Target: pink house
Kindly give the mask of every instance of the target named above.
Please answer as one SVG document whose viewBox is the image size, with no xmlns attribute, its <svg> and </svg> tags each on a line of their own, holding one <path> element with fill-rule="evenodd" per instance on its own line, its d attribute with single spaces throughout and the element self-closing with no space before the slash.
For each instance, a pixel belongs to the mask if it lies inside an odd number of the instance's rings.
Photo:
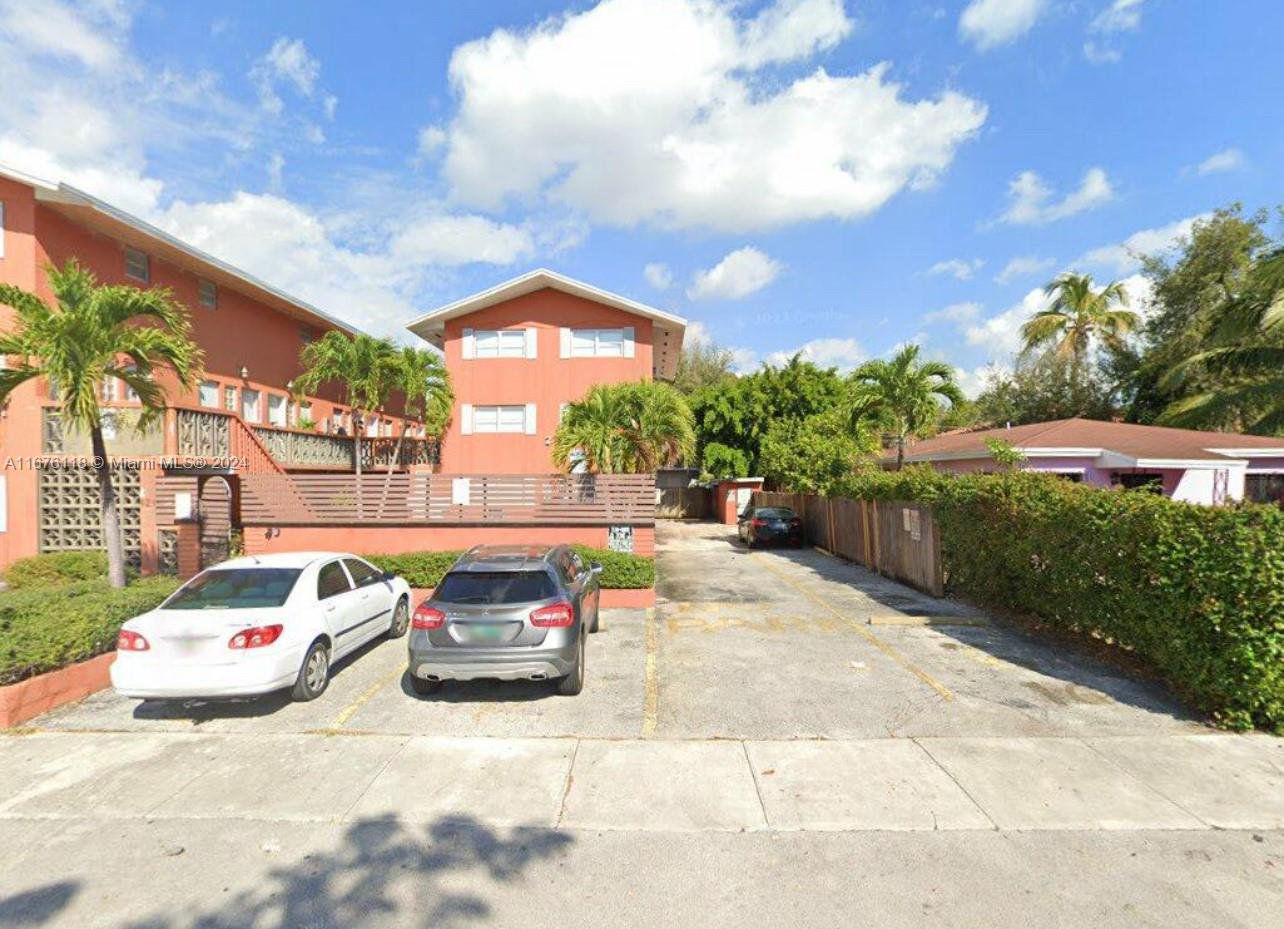
<svg viewBox="0 0 1284 929">
<path fill-rule="evenodd" d="M 452 418 L 442 444 L 441 472 L 448 474 L 495 473 L 545 474 L 556 471 L 549 448 L 563 408 L 596 384 L 674 377 L 686 325 L 685 319 L 541 268 L 429 312 L 408 324 L 409 330 L 443 351 L 456 395 Z"/>
<path fill-rule="evenodd" d="M 1105 487 L 1135 487 L 1153 485 L 1171 498 L 1209 506 L 1243 499 L 1260 502 L 1284 502 L 1284 438 L 1200 431 L 1073 418 L 1057 421 L 939 436 L 913 444 L 906 451 L 906 464 L 924 464 L 955 473 L 995 470 L 996 466 L 986 440 L 998 439 L 1009 444 L 1025 455 L 1022 468 L 1055 473 L 1068 479 Z M 883 463 L 895 462 L 893 455 Z"/>
</svg>

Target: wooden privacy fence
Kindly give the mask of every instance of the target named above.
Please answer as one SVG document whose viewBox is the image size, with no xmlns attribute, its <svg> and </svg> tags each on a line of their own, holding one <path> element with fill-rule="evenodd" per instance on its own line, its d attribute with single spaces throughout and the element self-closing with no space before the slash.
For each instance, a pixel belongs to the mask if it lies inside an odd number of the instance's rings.
<svg viewBox="0 0 1284 929">
<path fill-rule="evenodd" d="M 712 514 L 712 489 L 708 487 L 657 487 L 655 494 L 655 518 L 680 519 L 706 519 Z"/>
<path fill-rule="evenodd" d="M 553 524 L 620 525 L 649 525 L 654 523 L 655 491 L 653 475 L 509 475 L 457 476 L 416 472 L 361 474 L 276 474 L 248 473 L 241 476 L 241 521 L 252 524 L 335 525 L 349 524 L 384 525 L 424 523 L 538 525 Z"/>
<path fill-rule="evenodd" d="M 944 578 L 940 547 L 940 534 L 932 510 L 923 504 L 891 501 L 872 501 L 824 497 L 819 495 L 756 491 L 753 497 L 754 506 L 789 506 L 802 518 L 807 539 L 813 544 L 937 597 L 944 596 Z"/>
</svg>

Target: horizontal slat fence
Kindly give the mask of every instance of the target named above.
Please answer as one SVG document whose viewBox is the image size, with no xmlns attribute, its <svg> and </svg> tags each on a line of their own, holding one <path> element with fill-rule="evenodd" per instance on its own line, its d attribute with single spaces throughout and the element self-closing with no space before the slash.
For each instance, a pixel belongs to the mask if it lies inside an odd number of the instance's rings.
<svg viewBox="0 0 1284 929">
<path fill-rule="evenodd" d="M 830 498 L 817 495 L 759 491 L 753 497 L 754 506 L 789 506 L 801 516 L 808 542 L 937 597 L 944 596 L 944 579 L 940 549 L 940 535 L 931 508 L 917 503 Z"/>
<path fill-rule="evenodd" d="M 361 474 L 246 474 L 242 476 L 241 519 L 247 523 L 284 523 L 305 525 L 438 523 L 447 524 L 653 524 L 655 491 L 653 475 L 508 475 L 456 476 L 415 472 Z"/>
</svg>

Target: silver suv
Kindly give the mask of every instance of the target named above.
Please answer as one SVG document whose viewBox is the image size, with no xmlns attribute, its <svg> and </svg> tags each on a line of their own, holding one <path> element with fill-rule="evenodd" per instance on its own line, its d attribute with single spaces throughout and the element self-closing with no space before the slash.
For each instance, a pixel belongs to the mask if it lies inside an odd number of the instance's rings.
<svg viewBox="0 0 1284 929">
<path fill-rule="evenodd" d="M 580 694 L 585 674 L 585 641 L 588 633 L 597 631 L 601 564 L 586 564 L 569 546 L 514 546 L 482 545 L 469 550 L 451 568 L 430 596 L 412 614 L 409 642 L 409 673 L 414 692 L 425 696 L 438 690 L 444 681 L 486 678 L 505 680 L 558 680 L 558 694 Z"/>
</svg>

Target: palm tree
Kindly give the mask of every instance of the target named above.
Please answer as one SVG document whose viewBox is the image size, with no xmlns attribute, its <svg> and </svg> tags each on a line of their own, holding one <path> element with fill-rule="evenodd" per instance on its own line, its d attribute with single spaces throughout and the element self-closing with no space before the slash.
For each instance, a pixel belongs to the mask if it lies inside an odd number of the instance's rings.
<svg viewBox="0 0 1284 929">
<path fill-rule="evenodd" d="M 336 330 L 330 330 L 320 339 L 304 346 L 300 358 L 305 370 L 296 381 L 299 389 L 309 393 L 315 392 L 321 384 L 334 383 L 339 385 L 343 402 L 352 409 L 354 416 L 353 430 L 355 469 L 358 478 L 362 472 L 361 434 L 368 415 L 383 408 L 393 387 L 396 348 L 390 340 L 361 334 L 351 336 Z"/>
<path fill-rule="evenodd" d="M 555 434 L 552 451 L 554 464 L 568 471 L 580 466 L 592 473 L 636 473 L 649 472 L 693 457 L 696 443 L 693 414 L 681 393 L 667 383 L 643 381 L 635 383 L 595 385 L 581 399 L 567 406 Z"/>
<path fill-rule="evenodd" d="M 425 428 L 425 434 L 440 435 L 448 421 L 453 401 L 453 394 L 449 375 L 439 353 L 404 345 L 386 360 L 392 387 L 403 395 L 405 420 L 418 420 Z M 394 466 L 400 462 L 406 430 L 404 425 L 387 466 L 382 502 L 387 502 Z"/>
<path fill-rule="evenodd" d="M 10 366 L 0 369 L 0 404 L 22 383 L 43 375 L 57 391 L 64 428 L 89 433 L 100 494 L 100 518 L 108 560 L 109 583 L 114 587 L 125 586 L 124 550 L 103 430 L 98 390 L 107 378 L 120 378 L 137 397 L 142 410 L 135 427 L 142 432 L 163 415 L 168 392 L 155 378 L 161 369 L 171 371 L 181 388 L 191 389 L 199 379 L 203 355 L 190 337 L 190 325 L 186 312 L 165 288 L 140 289 L 122 285 L 99 285 L 94 275 L 71 258 L 62 268 L 47 267 L 48 280 L 57 306 L 50 306 L 37 296 L 13 285 L 0 284 L 0 302 L 17 311 L 13 330 L 0 334 L 0 356 L 9 356 Z"/>
<path fill-rule="evenodd" d="M 1265 255 L 1250 272 L 1244 286 L 1238 292 L 1228 293 L 1225 302 L 1217 308 L 1202 350 L 1174 366 L 1160 381 L 1161 388 L 1170 389 L 1179 385 L 1198 367 L 1218 376 L 1216 387 L 1173 402 L 1159 419 L 1171 425 L 1198 426 L 1223 423 L 1229 416 L 1243 421 L 1239 427 L 1258 434 L 1278 434 L 1284 427 L 1284 247 Z"/>
<path fill-rule="evenodd" d="M 919 361 L 920 346 L 912 344 L 903 348 L 889 361 L 879 359 L 864 363 L 850 376 L 854 394 L 849 413 L 849 426 L 858 433 L 871 419 L 891 434 L 897 446 L 897 471 L 903 466 L 905 447 L 908 439 L 934 423 L 943 399 L 953 405 L 963 402 L 964 396 L 955 381 L 955 369 L 942 361 Z"/>
<path fill-rule="evenodd" d="M 1072 385 L 1077 387 L 1080 373 L 1094 338 L 1116 351 L 1123 347 L 1125 337 L 1137 327 L 1140 318 L 1133 312 L 1125 308 L 1129 302 L 1128 294 L 1120 282 L 1112 282 L 1096 292 L 1091 275 L 1066 272 L 1045 286 L 1045 293 L 1054 299 L 1048 308 L 1038 312 L 1022 326 L 1021 333 L 1025 353 L 1049 346 L 1056 357 L 1069 362 Z"/>
</svg>

